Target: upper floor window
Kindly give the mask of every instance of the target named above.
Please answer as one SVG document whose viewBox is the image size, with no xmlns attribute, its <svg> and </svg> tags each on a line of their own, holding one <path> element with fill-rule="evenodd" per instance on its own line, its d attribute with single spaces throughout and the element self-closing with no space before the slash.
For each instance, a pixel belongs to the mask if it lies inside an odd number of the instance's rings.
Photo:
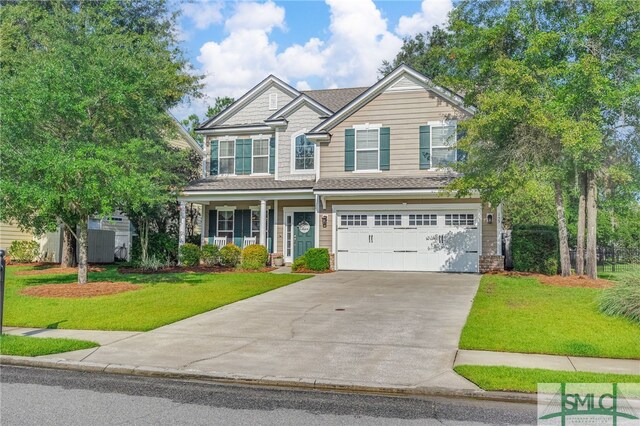
<svg viewBox="0 0 640 426">
<path fill-rule="evenodd" d="M 235 174 L 235 140 L 221 140 L 219 143 L 219 174 L 225 175 L 226 174 Z"/>
<path fill-rule="evenodd" d="M 305 135 L 298 135 L 294 141 L 294 170 L 299 171 L 310 170 L 314 170 L 315 144 L 308 139 L 307 139 Z"/>
<path fill-rule="evenodd" d="M 356 129 L 355 134 L 355 170 L 379 170 L 379 131 L 378 127 L 373 129 Z"/>
<path fill-rule="evenodd" d="M 252 173 L 269 173 L 269 139 L 254 139 L 253 142 L 252 169 Z"/>
<path fill-rule="evenodd" d="M 446 167 L 451 163 L 455 162 L 457 158 L 456 149 L 454 148 L 456 141 L 456 122 L 444 122 L 446 123 L 435 124 L 431 124 L 431 168 L 439 168 Z"/>
<path fill-rule="evenodd" d="M 277 108 L 278 101 L 278 97 L 277 93 L 273 93 L 269 94 L 269 110 L 276 110 Z"/>
</svg>

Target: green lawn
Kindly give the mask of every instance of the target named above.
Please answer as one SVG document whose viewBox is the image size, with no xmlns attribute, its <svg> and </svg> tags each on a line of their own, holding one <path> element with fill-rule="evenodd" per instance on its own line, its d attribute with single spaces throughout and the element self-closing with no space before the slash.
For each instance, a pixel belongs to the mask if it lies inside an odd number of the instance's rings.
<svg viewBox="0 0 640 426">
<path fill-rule="evenodd" d="M 626 318 L 606 316 L 598 311 L 598 298 L 602 290 L 585 288 L 558 287 L 540 284 L 535 278 L 494 275 L 484 275 L 482 279 L 470 313 L 460 339 L 459 348 L 497 351 L 619 358 L 640 358 L 640 327 Z"/>
<path fill-rule="evenodd" d="M 541 369 L 518 368 L 512 367 L 492 366 L 460 365 L 453 368 L 456 372 L 485 390 L 496 391 L 537 392 L 537 383 L 640 383 L 640 375 L 607 374 L 569 371 L 557 371 Z"/>
<path fill-rule="evenodd" d="M 0 336 L 0 354 L 5 355 L 30 356 L 39 356 L 91 348 L 99 346 L 96 342 L 71 339 L 51 338 L 46 338 L 22 336 L 16 336 L 4 334 Z"/>
<path fill-rule="evenodd" d="M 299 281 L 309 277 L 302 275 L 262 273 L 180 273 L 147 275 L 143 274 L 119 274 L 114 266 L 110 266 L 105 272 L 89 273 L 89 281 L 123 281 L 141 285 L 143 289 L 113 295 L 79 299 L 39 298 L 18 294 L 24 287 L 42 284 L 75 282 L 76 275 L 52 275 L 18 276 L 15 272 L 29 267 L 8 267 L 6 277 L 5 326 L 49 328 L 147 331 L 152 329 Z"/>
</svg>

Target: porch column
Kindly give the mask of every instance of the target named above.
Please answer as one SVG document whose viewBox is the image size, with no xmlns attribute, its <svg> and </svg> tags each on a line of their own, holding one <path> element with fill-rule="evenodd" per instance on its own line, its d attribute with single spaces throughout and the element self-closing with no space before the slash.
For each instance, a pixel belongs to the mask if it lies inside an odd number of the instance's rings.
<svg viewBox="0 0 640 426">
<path fill-rule="evenodd" d="M 186 240 L 186 201 L 180 201 L 180 206 L 179 229 L 179 246 L 185 245 Z"/>
<path fill-rule="evenodd" d="M 266 247 L 267 245 L 267 228 L 266 230 L 267 215 L 266 200 L 260 200 L 260 219 L 259 240 L 259 244 L 260 244 Z"/>
<path fill-rule="evenodd" d="M 200 208 L 200 221 L 201 240 L 200 245 L 201 243 L 201 247 L 205 245 L 206 241 L 206 224 L 205 220 L 206 210 L 206 205 L 201 203 Z"/>
</svg>

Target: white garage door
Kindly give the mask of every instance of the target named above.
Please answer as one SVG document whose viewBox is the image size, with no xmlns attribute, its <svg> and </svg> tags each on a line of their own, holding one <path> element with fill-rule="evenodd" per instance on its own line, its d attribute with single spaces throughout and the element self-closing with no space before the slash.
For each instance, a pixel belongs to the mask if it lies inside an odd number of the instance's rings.
<svg viewBox="0 0 640 426">
<path fill-rule="evenodd" d="M 477 209 L 471 210 L 439 211 L 337 211 L 337 268 L 341 270 L 435 271 L 464 272 L 478 272 L 479 246 L 480 242 Z"/>
</svg>

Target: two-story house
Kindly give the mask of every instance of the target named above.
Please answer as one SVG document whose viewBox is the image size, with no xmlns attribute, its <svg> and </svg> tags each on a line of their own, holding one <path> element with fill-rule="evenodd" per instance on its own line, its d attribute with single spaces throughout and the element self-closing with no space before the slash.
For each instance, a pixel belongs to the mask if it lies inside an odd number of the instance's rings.
<svg viewBox="0 0 640 426">
<path fill-rule="evenodd" d="M 454 93 L 435 85 L 423 75 L 407 66 L 401 66 L 370 87 L 299 91 L 274 76 L 269 76 L 223 111 L 205 122 L 197 131 L 205 136 L 204 177 L 185 188 L 181 201 L 201 204 L 203 211 L 203 244 L 232 242 L 240 246 L 254 242 L 266 245 L 271 253 L 281 253 L 288 264 L 311 247 L 326 247 L 331 255 L 336 270 L 438 271 L 476 272 L 501 266 L 501 211 L 483 204 L 478 197 L 457 198 L 442 190 L 455 176 L 449 167 L 451 163 L 462 159 L 464 154 L 456 150 L 457 123 L 473 114 Z"/>
</svg>

